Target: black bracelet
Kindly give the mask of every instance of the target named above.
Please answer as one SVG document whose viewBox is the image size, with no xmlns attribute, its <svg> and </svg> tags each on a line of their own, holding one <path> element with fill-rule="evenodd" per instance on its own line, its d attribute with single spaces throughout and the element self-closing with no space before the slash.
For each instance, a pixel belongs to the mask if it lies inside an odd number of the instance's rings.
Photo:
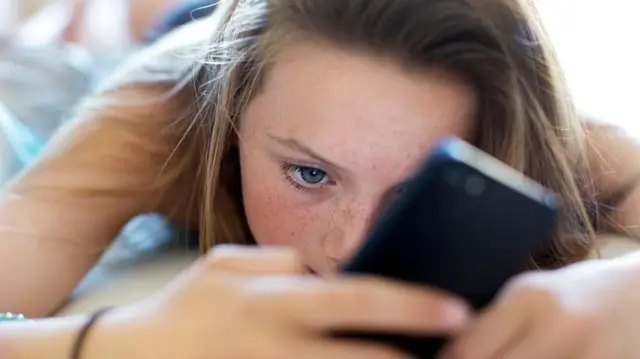
<svg viewBox="0 0 640 359">
<path fill-rule="evenodd" d="M 70 359 L 80 359 L 81 357 L 83 347 L 90 332 L 97 320 L 112 308 L 106 307 L 108 308 L 103 308 L 93 313 L 89 318 L 87 322 L 83 325 L 78 334 L 73 345 L 71 353 Z"/>
</svg>

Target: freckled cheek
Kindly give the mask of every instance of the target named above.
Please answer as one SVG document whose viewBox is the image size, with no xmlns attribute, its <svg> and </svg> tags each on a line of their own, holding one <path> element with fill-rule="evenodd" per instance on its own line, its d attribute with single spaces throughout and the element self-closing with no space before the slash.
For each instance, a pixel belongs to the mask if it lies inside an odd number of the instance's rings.
<svg viewBox="0 0 640 359">
<path fill-rule="evenodd" d="M 265 182 L 263 177 L 261 181 L 245 181 L 243 192 L 245 209 L 249 225 L 255 239 L 260 245 L 283 245 L 300 247 L 313 236 L 318 236 L 317 231 L 319 224 L 314 213 L 301 204 L 300 197 L 305 195 L 296 191 L 287 184 L 274 181 Z"/>
</svg>

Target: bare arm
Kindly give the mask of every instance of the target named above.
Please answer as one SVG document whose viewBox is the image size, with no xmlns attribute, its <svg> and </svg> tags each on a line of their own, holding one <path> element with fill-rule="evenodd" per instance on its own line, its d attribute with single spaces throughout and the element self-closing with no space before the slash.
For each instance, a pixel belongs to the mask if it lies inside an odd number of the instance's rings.
<svg viewBox="0 0 640 359">
<path fill-rule="evenodd" d="M 156 201 L 163 192 L 157 184 L 162 169 L 175 146 L 165 134 L 172 109 L 165 104 L 135 108 L 85 108 L 79 111 L 78 118 L 58 133 L 35 164 L 22 173 L 4 188 L 0 200 L 0 251 L 3 255 L 0 265 L 0 311 L 20 312 L 33 318 L 49 314 L 58 307 L 97 260 L 102 252 L 126 222 L 139 213 L 163 209 L 162 204 Z M 159 97 L 158 86 L 146 89 L 119 90 L 110 97 L 114 101 Z M 191 190 L 182 186 L 183 191 Z"/>
<path fill-rule="evenodd" d="M 79 317 L 58 319 L 40 323 L 7 323 L 0 325 L 0 357 L 8 359 L 33 359 L 40 358 L 63 359 L 70 357 L 71 346 L 82 325 L 84 319 Z"/>
<path fill-rule="evenodd" d="M 82 329 L 88 322 L 88 316 L 74 316 L 68 317 L 47 319 L 30 322 L 6 322 L 0 325 L 0 358 L 7 359 L 65 359 L 70 358 L 79 335 Z M 140 350 L 149 349 L 148 342 L 144 339 L 150 334 L 148 328 L 130 316 L 137 315 L 128 308 L 118 308 L 110 311 L 96 320 L 82 342 L 80 350 L 80 357 L 89 359 L 112 358 L 140 358 L 145 356 L 140 354 Z"/>
</svg>

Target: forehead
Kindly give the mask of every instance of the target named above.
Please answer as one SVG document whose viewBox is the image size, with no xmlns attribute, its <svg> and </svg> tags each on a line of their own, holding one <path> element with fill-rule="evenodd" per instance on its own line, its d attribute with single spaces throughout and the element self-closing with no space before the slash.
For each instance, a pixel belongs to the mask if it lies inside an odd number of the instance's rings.
<svg viewBox="0 0 640 359">
<path fill-rule="evenodd" d="M 361 169 L 385 167 L 391 171 L 407 172 L 412 169 L 432 146 L 442 137 L 452 135 L 467 137 L 472 129 L 475 110 L 475 97 L 472 89 L 454 75 L 435 67 L 411 72 L 391 60 L 316 42 L 302 42 L 288 47 L 281 52 L 266 75 L 262 90 L 249 105 L 241 126 L 247 130 L 246 135 L 258 135 L 266 133 L 279 137 L 296 139 L 341 166 Z"/>
</svg>

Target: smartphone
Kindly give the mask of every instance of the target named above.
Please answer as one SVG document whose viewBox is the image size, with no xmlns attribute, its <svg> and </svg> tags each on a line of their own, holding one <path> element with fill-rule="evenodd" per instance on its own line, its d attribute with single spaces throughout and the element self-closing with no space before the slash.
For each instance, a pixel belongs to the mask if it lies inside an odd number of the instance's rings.
<svg viewBox="0 0 640 359">
<path fill-rule="evenodd" d="M 465 299 L 476 309 L 481 309 L 491 301 L 508 279 L 526 269 L 534 253 L 548 245 L 554 230 L 558 208 L 558 197 L 551 191 L 479 149 L 457 138 L 449 138 L 440 143 L 394 202 L 372 227 L 362 247 L 341 269 L 344 273 L 358 273 L 381 276 L 440 289 Z M 351 338 L 388 341 L 407 350 L 418 358 L 433 359 L 447 338 L 413 338 L 394 335 L 374 335 L 363 333 L 340 333 Z"/>
</svg>

